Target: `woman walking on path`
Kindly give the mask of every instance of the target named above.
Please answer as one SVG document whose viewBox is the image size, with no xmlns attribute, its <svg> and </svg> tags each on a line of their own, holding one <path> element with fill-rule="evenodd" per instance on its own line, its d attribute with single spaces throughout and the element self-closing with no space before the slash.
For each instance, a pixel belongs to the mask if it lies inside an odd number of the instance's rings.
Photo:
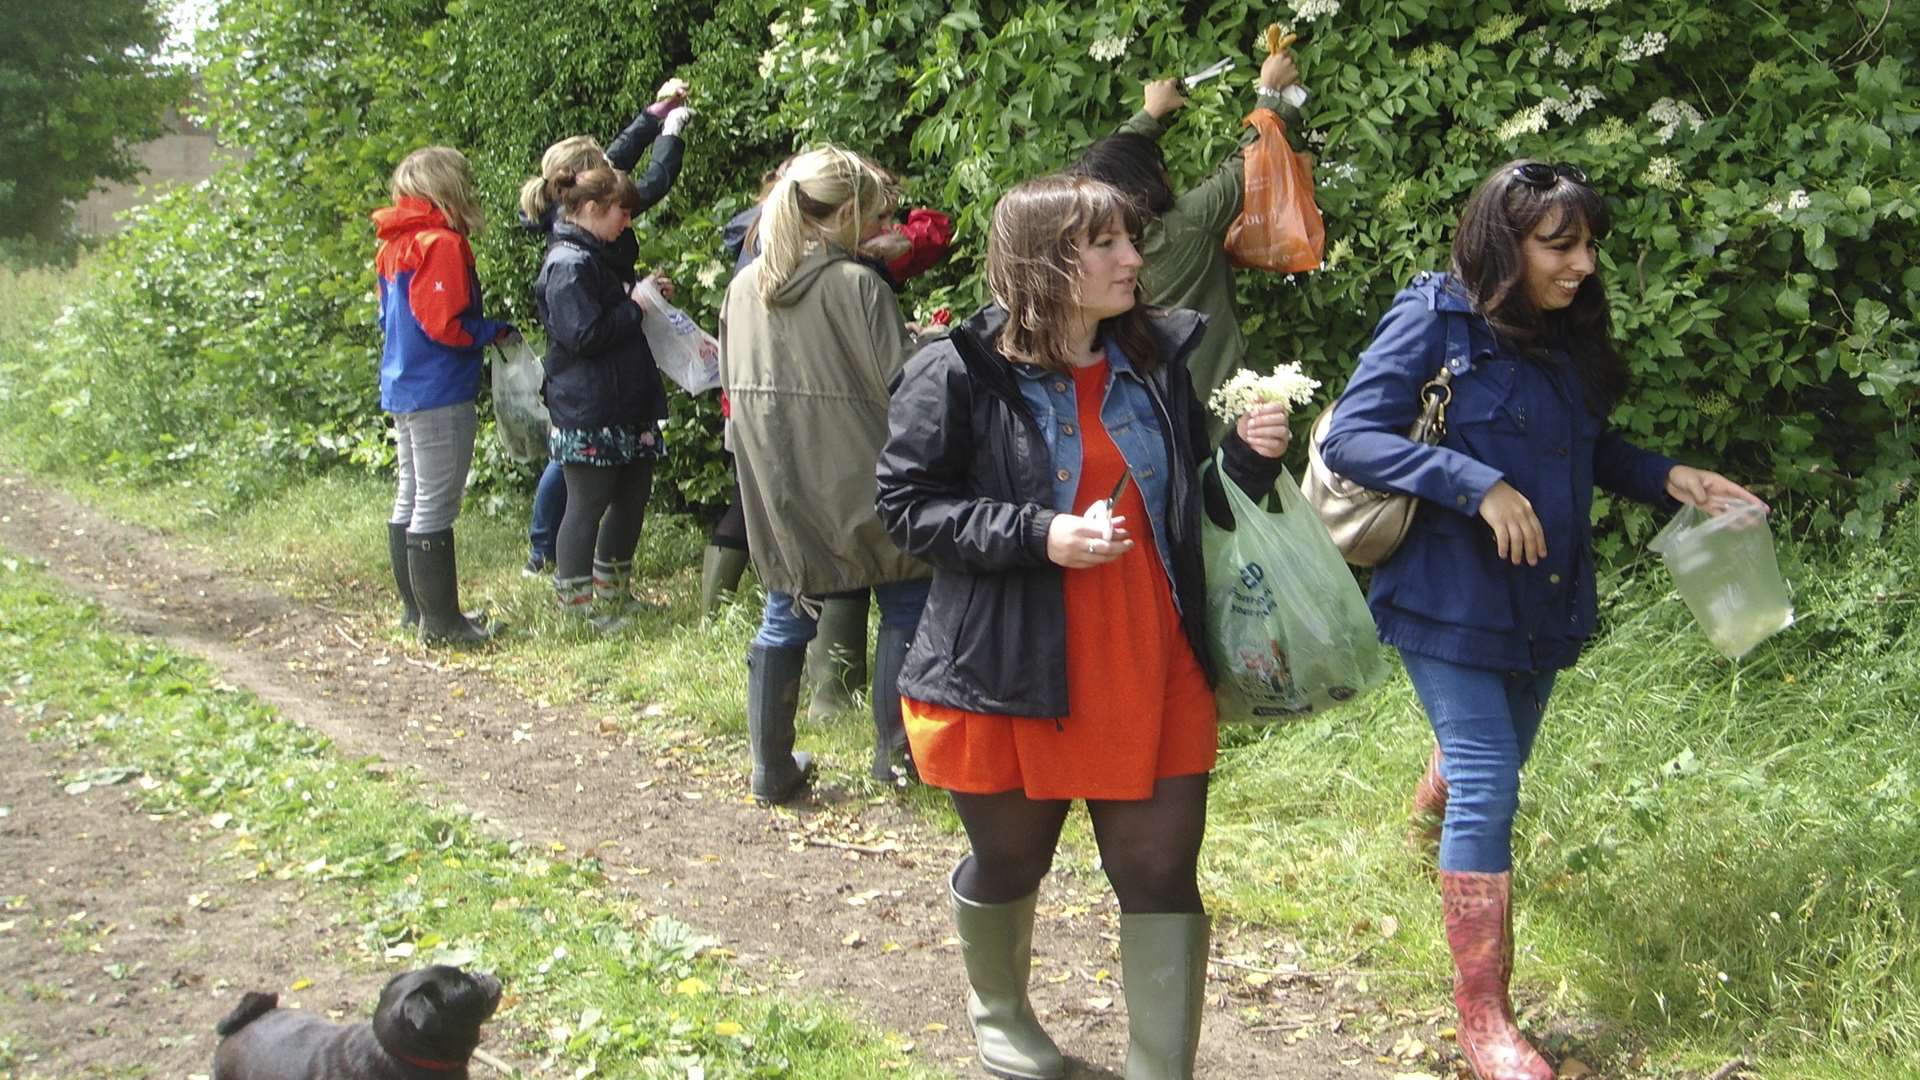
<svg viewBox="0 0 1920 1080">
<path fill-rule="evenodd" d="M 1223 245 L 1230 226 L 1241 213 L 1244 199 L 1244 150 L 1257 136 L 1249 127 L 1238 145 L 1202 183 L 1179 195 L 1173 192 L 1158 139 L 1167 131 L 1168 118 L 1186 103 L 1175 78 L 1146 84 L 1143 107 L 1114 134 L 1091 145 L 1069 171 L 1112 183 L 1142 207 L 1147 220 L 1141 236 L 1143 302 L 1157 307 L 1193 309 L 1207 316 L 1206 333 L 1190 362 L 1195 389 L 1202 403 L 1243 365 L 1247 351 L 1235 300 L 1235 276 Z M 1255 103 L 1280 115 L 1296 150 L 1302 150 L 1300 112 L 1283 94 L 1301 80 L 1292 56 L 1284 51 L 1267 56 L 1260 70 Z M 1209 429 L 1218 437 L 1218 422 L 1209 417 Z"/>
<path fill-rule="evenodd" d="M 1610 225 L 1605 205 L 1582 172 L 1570 166 L 1518 160 L 1498 168 L 1469 198 L 1453 241 L 1451 273 L 1422 273 L 1385 315 L 1341 399 L 1322 448 L 1328 467 L 1364 486 L 1423 499 L 1404 545 L 1373 574 L 1369 601 L 1383 641 L 1398 648 L 1438 740 L 1414 804 L 1437 844 L 1445 929 L 1454 962 L 1460 1048 L 1480 1080 L 1547 1080 L 1553 1070 L 1517 1030 L 1511 1010 L 1511 837 L 1520 784 L 1556 674 L 1574 663 L 1595 624 L 1596 605 L 1589 511 L 1595 484 L 1628 498 L 1665 507 L 1678 500 L 1708 509 L 1722 500 L 1760 501 L 1733 481 L 1630 445 L 1605 419 L 1627 390 L 1627 366 L 1611 336 L 1608 304 L 1593 252 Z M 1444 366 L 1453 373 L 1444 440 L 1432 447 L 1405 437 L 1422 408 L 1423 389 Z"/>
<path fill-rule="evenodd" d="M 639 198 L 632 213 L 637 216 L 664 198 L 679 175 L 686 145 L 681 134 L 694 112 L 683 104 L 690 89 L 684 81 L 674 77 L 661 86 L 654 101 L 641 111 L 607 149 L 590 135 L 573 136 L 551 145 L 542 157 L 540 175 L 528 179 L 521 187 L 519 217 L 522 229 L 547 239 L 560 219 L 560 205 L 550 194 L 551 183 L 563 170 L 578 175 L 603 164 L 630 173 L 649 146 L 653 148 L 645 172 L 635 182 Z M 550 459 L 537 484 L 529 532 L 530 551 L 525 571 L 530 575 L 553 571 L 555 543 L 567 500 L 562 464 Z M 637 283 L 638 240 L 630 227 L 607 246 L 607 255 L 627 286 Z"/>
<path fill-rule="evenodd" d="M 858 260 L 860 242 L 883 227 L 897 198 L 887 173 L 860 155 L 828 146 L 794 158 L 765 201 L 759 231 L 761 255 L 733 278 L 721 314 L 722 378 L 728 396 L 741 499 L 755 570 L 768 592 L 763 622 L 749 649 L 748 724 L 753 761 L 751 792 L 762 803 L 783 803 L 803 791 L 812 773 L 811 755 L 793 752 L 794 722 L 807 644 L 816 635 L 820 601 L 873 588 L 882 613 L 872 681 L 875 775 L 890 775 L 906 752 L 900 724 L 897 675 L 926 596 L 928 570 L 896 547 L 875 515 L 873 467 L 886 436 L 888 388 L 904 362 L 909 337 L 893 291 L 879 273 Z"/>
<path fill-rule="evenodd" d="M 397 453 L 397 490 L 388 528 L 390 562 L 406 625 L 417 625 L 422 642 L 468 644 L 486 641 L 495 629 L 461 612 L 453 524 L 459 511 L 474 448 L 483 346 L 516 334 L 511 324 L 486 319 L 469 238 L 484 225 L 468 161 L 455 149 L 437 146 L 414 151 L 396 168 L 390 185 L 394 206 L 373 213 L 380 242 L 376 260 L 383 345 L 380 375 L 382 408 L 393 415 Z"/>
<path fill-rule="evenodd" d="M 644 521 L 655 461 L 665 453 L 655 422 L 668 416 L 665 389 L 642 328 L 643 308 L 633 296 L 611 249 L 628 226 L 640 195 L 626 174 L 603 165 L 576 175 L 563 170 L 551 185 L 563 210 L 535 284 L 538 313 L 549 338 L 544 389 L 552 420 L 550 456 L 563 467 L 568 498 L 557 536 L 554 588 L 563 610 L 586 615 L 597 602 L 605 609 L 592 617 L 597 628 L 612 629 L 622 621 L 619 609 L 628 600 L 633 557 Z"/>
<path fill-rule="evenodd" d="M 880 512 L 898 543 L 936 568 L 932 596 L 900 681 L 908 732 L 923 781 L 948 790 L 972 848 L 948 882 L 970 988 L 969 1011 L 983 1064 L 997 1076 L 1061 1078 L 1065 1061 L 1028 1004 L 1027 983 L 1036 898 L 1073 799 L 1086 799 L 1104 869 L 1120 902 L 1122 960 L 1130 1030 L 1129 1080 L 1190 1077 L 1197 1048 L 1210 930 L 1195 876 L 1218 730 L 1203 639 L 1206 590 L 1200 543 L 1201 467 L 1211 453 L 1187 363 L 1203 341 L 1205 318 L 1191 311 L 1152 312 L 1138 302 L 1142 261 L 1133 241 L 1140 223 L 1122 191 L 1087 177 L 1051 176 L 1017 186 L 996 206 L 988 250 L 987 281 L 996 300 L 911 361 L 890 409 L 890 435 L 878 467 Z M 1242 416 L 1222 444 L 1229 476 L 1255 497 L 1272 489 L 1289 436 L 1285 410 L 1273 405 Z"/>
</svg>

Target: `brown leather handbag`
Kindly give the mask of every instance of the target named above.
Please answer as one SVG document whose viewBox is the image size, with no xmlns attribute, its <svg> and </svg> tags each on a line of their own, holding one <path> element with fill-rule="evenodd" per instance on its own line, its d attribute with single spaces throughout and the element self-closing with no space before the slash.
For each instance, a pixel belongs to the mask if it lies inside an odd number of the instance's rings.
<svg viewBox="0 0 1920 1080">
<path fill-rule="evenodd" d="M 1308 466 L 1301 480 L 1302 493 L 1317 512 L 1346 561 L 1353 566 L 1372 567 L 1388 560 L 1409 533 L 1419 501 L 1415 496 L 1371 490 L 1332 471 L 1322 458 L 1322 446 L 1338 400 L 1322 412 L 1312 426 L 1308 448 Z M 1452 370 L 1444 365 L 1420 390 L 1424 405 L 1420 416 L 1407 433 L 1408 439 L 1428 445 L 1438 444 L 1446 432 L 1445 411 L 1451 397 Z"/>
</svg>

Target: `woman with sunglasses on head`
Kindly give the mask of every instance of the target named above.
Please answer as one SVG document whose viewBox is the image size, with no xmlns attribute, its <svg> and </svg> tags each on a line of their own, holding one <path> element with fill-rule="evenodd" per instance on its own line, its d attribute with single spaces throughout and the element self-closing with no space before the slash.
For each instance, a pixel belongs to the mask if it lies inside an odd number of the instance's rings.
<svg viewBox="0 0 1920 1080">
<path fill-rule="evenodd" d="M 1202 343 L 1206 319 L 1193 311 L 1153 311 L 1140 303 L 1139 213 L 1120 189 L 1088 177 L 1050 176 L 1016 186 L 993 210 L 986 278 L 995 301 L 914 357 L 893 397 L 878 473 L 880 515 L 902 548 L 936 568 L 926 615 L 899 680 L 907 728 L 922 781 L 949 790 L 972 851 L 950 874 L 950 896 L 970 987 L 969 1012 L 982 1062 L 995 1076 L 1061 1078 L 1066 1066 L 1028 1003 L 1027 981 L 1036 899 L 1073 799 L 1086 799 L 1103 865 L 1121 907 L 1120 937 L 1130 1034 L 1129 1079 L 1191 1077 L 1198 1040 L 1210 929 L 1195 874 L 1217 746 L 1216 713 L 1203 639 L 1206 592 L 1200 542 L 1201 466 L 1212 454 L 1187 362 Z M 1228 475 L 1255 497 L 1272 489 L 1289 436 L 1284 407 L 1266 406 L 1241 417 L 1222 442 Z"/>
<path fill-rule="evenodd" d="M 1515 1027 L 1511 1007 L 1511 837 L 1521 778 L 1557 673 L 1575 663 L 1595 624 L 1596 600 L 1589 514 L 1594 486 L 1659 507 L 1759 499 L 1731 480 L 1636 447 L 1607 425 L 1607 416 L 1628 389 L 1628 366 L 1612 338 L 1607 297 L 1596 267 L 1596 250 L 1609 228 L 1608 209 L 1583 172 L 1572 166 L 1518 160 L 1500 167 L 1469 197 L 1454 237 L 1450 273 L 1425 273 L 1395 298 L 1339 402 L 1321 450 L 1328 468 L 1364 486 L 1422 499 L 1409 536 L 1372 577 L 1369 601 L 1383 641 L 1398 648 L 1438 742 L 1414 798 L 1416 835 L 1437 850 L 1446 934 L 1453 958 L 1460 1048 L 1480 1080 L 1547 1080 L 1554 1072 Z M 1443 440 L 1431 446 L 1406 437 L 1442 365 L 1452 372 Z"/>
</svg>

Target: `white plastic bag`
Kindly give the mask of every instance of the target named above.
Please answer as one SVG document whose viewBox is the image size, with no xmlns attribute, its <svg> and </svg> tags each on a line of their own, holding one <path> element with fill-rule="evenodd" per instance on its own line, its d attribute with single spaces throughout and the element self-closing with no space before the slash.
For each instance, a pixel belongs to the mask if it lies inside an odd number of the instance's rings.
<svg viewBox="0 0 1920 1080">
<path fill-rule="evenodd" d="M 1709 514 L 1687 504 L 1649 544 L 1649 548 L 1662 556 L 1683 599 L 1715 648 L 1731 660 L 1738 660 L 1764 640 L 1794 623 L 1794 611 L 1777 561 L 1764 509 L 1744 501 L 1728 501 Z"/>
<path fill-rule="evenodd" d="M 704 331 L 685 313 L 668 303 L 651 278 L 644 278 L 634 287 L 634 295 L 646 308 L 643 327 L 647 341 L 659 370 L 690 394 L 698 394 L 720 387 L 719 344 L 716 338 Z"/>
<path fill-rule="evenodd" d="M 541 395 L 545 365 L 523 336 L 510 345 L 493 344 L 492 391 L 497 433 L 506 454 L 512 460 L 523 464 L 547 460 L 550 417 Z"/>
</svg>

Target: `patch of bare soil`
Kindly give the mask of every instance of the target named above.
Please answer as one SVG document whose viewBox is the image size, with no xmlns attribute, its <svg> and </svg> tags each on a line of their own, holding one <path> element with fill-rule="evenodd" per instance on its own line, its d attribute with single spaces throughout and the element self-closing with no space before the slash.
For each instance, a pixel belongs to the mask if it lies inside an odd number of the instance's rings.
<svg viewBox="0 0 1920 1080">
<path fill-rule="evenodd" d="M 718 938 L 772 989 L 819 995 L 917 1043 L 915 1056 L 975 1076 L 958 946 L 952 941 L 944 881 L 960 847 L 895 803 L 863 804 L 825 795 L 791 813 L 760 810 L 745 800 L 744 766 L 709 776 L 657 735 L 636 737 L 640 716 L 620 721 L 526 701 L 464 661 L 397 645 L 383 628 L 280 596 L 156 532 L 119 522 L 20 477 L 0 477 L 0 547 L 46 562 L 61 582 L 99 602 L 127 626 L 212 662 L 228 680 L 332 738 L 343 755 L 380 759 L 416 778 L 425 799 L 479 810 L 503 834 L 601 859 L 614 883 L 648 911 L 667 913 Z M 173 866 L 144 857 L 170 829 L 104 798 L 98 819 L 57 828 L 27 825 L 48 781 L 43 770 L 6 776 L 17 809 L 0 824 L 0 863 L 35 869 L 25 884 L 33 914 L 0 913 L 16 922 L 0 971 L 14 988 L 15 1025 L 74 1056 L 153 1064 L 164 1043 L 194 1061 L 207 1061 L 211 1027 L 231 1002 L 217 987 L 280 987 L 330 969 L 337 938 L 323 918 L 295 917 L 300 897 L 268 882 L 222 882 L 186 873 L 207 854 L 194 837 L 177 837 Z M 1219 926 L 1198 1072 L 1201 1076 L 1327 1078 L 1390 1075 L 1375 1058 L 1426 1017 L 1378 1026 L 1379 1008 L 1309 978 L 1278 974 L 1257 988 L 1247 979 L 1275 951 L 1258 931 Z M 1074 1077 L 1115 1077 L 1125 1054 L 1126 1024 L 1116 945 L 1117 913 L 1102 881 L 1057 872 L 1042 889 L 1033 992 L 1037 1012 L 1076 1064 Z M 356 1007 L 377 990 L 377 975 L 356 974 L 316 985 L 312 1007 Z M 108 954 L 46 942 L 18 948 L 46 919 L 74 919 Z M 187 906 L 181 887 L 214 889 L 213 910 Z"/>
</svg>

